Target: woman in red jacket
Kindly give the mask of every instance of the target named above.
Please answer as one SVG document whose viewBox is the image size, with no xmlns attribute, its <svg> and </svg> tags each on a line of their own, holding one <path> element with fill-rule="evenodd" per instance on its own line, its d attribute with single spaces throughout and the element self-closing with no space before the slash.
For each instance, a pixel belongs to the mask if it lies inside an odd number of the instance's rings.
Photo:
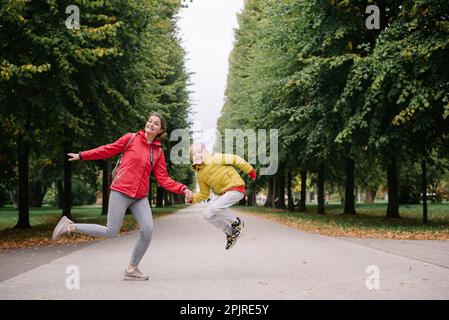
<svg viewBox="0 0 449 320">
<path fill-rule="evenodd" d="M 76 224 L 64 216 L 55 228 L 52 240 L 57 241 L 64 233 L 75 232 L 95 236 L 111 238 L 117 236 L 120 230 L 126 210 L 130 209 L 140 228 L 140 234 L 133 251 L 131 261 L 125 272 L 124 280 L 148 280 L 148 276 L 143 274 L 139 271 L 138 266 L 150 243 L 153 229 L 153 224 L 151 210 L 148 199 L 150 174 L 152 172 L 160 185 L 169 191 L 178 194 L 185 194 L 189 201 L 193 193 L 184 185 L 171 179 L 168 175 L 164 153 L 159 140 L 161 136 L 165 135 L 166 123 L 162 115 L 155 113 L 150 113 L 145 128 L 134 134 L 128 133 L 113 143 L 90 150 L 77 153 L 69 153 L 70 161 L 83 160 L 96 160 L 108 158 L 120 153 L 124 152 L 122 160 L 111 185 L 111 189 L 106 226 L 91 224 Z"/>
</svg>

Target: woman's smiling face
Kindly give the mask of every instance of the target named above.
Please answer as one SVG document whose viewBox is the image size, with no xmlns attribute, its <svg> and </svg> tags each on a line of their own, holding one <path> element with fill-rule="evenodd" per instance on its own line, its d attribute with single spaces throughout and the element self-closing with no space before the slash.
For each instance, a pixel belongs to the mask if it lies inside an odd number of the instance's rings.
<svg viewBox="0 0 449 320">
<path fill-rule="evenodd" d="M 147 122 L 145 127 L 145 131 L 148 135 L 155 136 L 159 135 L 163 130 L 160 118 L 156 116 L 150 116 L 150 117 Z"/>
</svg>

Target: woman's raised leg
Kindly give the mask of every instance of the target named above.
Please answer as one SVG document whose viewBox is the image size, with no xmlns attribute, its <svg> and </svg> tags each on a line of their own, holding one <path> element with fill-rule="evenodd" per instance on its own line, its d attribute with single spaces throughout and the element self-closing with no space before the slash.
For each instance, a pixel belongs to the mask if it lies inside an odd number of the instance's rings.
<svg viewBox="0 0 449 320">
<path fill-rule="evenodd" d="M 107 225 L 105 226 L 94 224 L 74 224 L 74 228 L 73 232 L 85 234 L 98 237 L 103 237 L 112 238 L 118 235 L 123 222 L 124 216 L 128 207 L 132 204 L 135 199 L 129 197 L 122 193 L 112 190 L 111 190 L 108 209 L 107 221 Z"/>
</svg>

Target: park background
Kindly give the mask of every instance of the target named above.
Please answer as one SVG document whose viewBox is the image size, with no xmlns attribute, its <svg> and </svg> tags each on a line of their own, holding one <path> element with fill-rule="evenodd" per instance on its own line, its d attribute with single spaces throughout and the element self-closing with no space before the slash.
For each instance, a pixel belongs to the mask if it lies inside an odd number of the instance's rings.
<svg viewBox="0 0 449 320">
<path fill-rule="evenodd" d="M 127 132 L 134 132 L 143 127 L 149 111 L 161 112 L 167 119 L 168 133 L 177 128 L 189 128 L 194 139 L 215 139 L 198 134 L 199 122 L 211 122 L 204 115 L 213 114 L 216 120 L 207 124 L 222 133 L 227 129 L 279 129 L 278 170 L 274 176 L 261 176 L 253 183 L 247 177 L 247 196 L 237 208 L 305 230 L 324 234 L 403 239 L 449 239 L 449 2 L 441 0 L 396 1 L 327 1 L 259 0 L 231 1 L 232 11 L 226 11 L 222 1 L 129 0 L 99 1 L 18 1 L 0 0 L 0 229 L 1 249 L 48 244 L 52 229 L 61 215 L 83 222 L 105 223 L 111 172 L 117 159 L 69 164 L 66 154 L 113 142 Z M 200 72 L 209 68 L 207 59 L 195 60 L 185 26 L 198 21 L 198 15 L 192 19 L 188 12 L 201 6 L 204 10 L 198 29 L 208 36 L 193 44 L 209 57 L 219 52 L 226 74 L 218 74 L 225 87 L 195 87 L 199 82 L 214 83 L 216 74 Z M 185 199 L 166 192 L 152 180 L 150 198 L 156 216 L 172 212 L 182 207 Z M 168 160 L 168 170 L 173 178 L 195 188 L 195 177 L 188 165 L 173 165 Z M 65 23 L 69 4 L 80 7 L 80 28 L 69 29 Z M 367 22 L 376 11 L 366 11 L 371 4 L 379 9 L 379 27 L 369 28 Z M 211 31 L 215 20 L 218 28 L 228 28 L 227 39 Z M 134 230 L 136 226 L 131 217 L 127 215 L 123 232 Z M 88 236 L 72 235 L 66 242 L 93 240 Z M 230 16 L 235 18 L 235 33 L 224 23 Z M 176 141 L 163 142 L 166 156 Z M 202 92 L 214 98 L 208 100 L 197 94 Z"/>
</svg>

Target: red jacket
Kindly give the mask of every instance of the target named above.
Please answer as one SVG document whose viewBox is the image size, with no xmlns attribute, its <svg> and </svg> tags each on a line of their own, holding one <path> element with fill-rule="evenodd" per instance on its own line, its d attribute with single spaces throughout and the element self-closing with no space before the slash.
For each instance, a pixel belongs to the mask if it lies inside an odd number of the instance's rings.
<svg viewBox="0 0 449 320">
<path fill-rule="evenodd" d="M 117 191 L 121 192 L 133 198 L 143 198 L 147 196 L 149 192 L 149 181 L 151 172 L 153 171 L 158 183 L 164 188 L 173 193 L 182 194 L 186 186 L 171 179 L 168 174 L 166 166 L 165 157 L 159 140 L 155 140 L 149 144 L 146 138 L 144 130 L 140 130 L 128 146 L 124 154 L 116 175 L 111 184 L 111 189 Z M 133 134 L 127 133 L 115 142 L 111 144 L 106 145 L 90 150 L 81 152 L 81 160 L 97 160 L 111 157 L 122 152 Z M 153 158 L 152 165 L 150 163 L 150 158 Z M 150 155 L 152 150 L 153 156 Z"/>
</svg>

